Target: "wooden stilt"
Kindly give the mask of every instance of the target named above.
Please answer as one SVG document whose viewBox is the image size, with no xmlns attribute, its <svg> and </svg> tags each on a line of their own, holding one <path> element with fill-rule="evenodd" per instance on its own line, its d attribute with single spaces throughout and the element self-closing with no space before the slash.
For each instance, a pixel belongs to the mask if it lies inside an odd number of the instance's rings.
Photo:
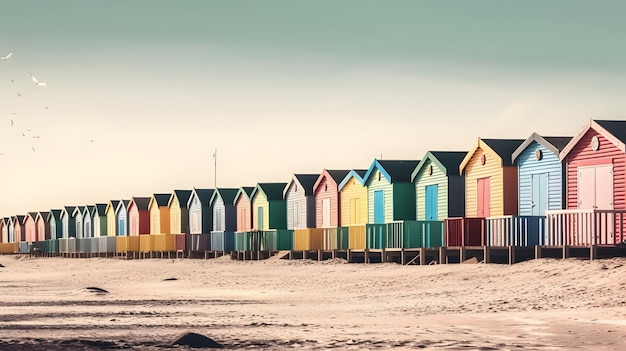
<svg viewBox="0 0 626 351">
<path fill-rule="evenodd" d="M 440 247 L 439 250 L 439 263 L 441 264 L 448 263 L 447 260 L 446 248 L 444 247 Z"/>
<path fill-rule="evenodd" d="M 535 259 L 539 259 L 542 258 L 542 247 L 538 245 L 536 245 L 535 248 Z"/>
<path fill-rule="evenodd" d="M 515 252 L 516 248 L 513 246 L 509 246 L 508 249 L 508 257 L 509 265 L 515 264 L 516 263 L 516 259 Z"/>
<path fill-rule="evenodd" d="M 487 263 L 485 264 L 491 263 L 490 258 L 491 260 L 490 254 L 491 256 L 491 249 L 489 246 L 485 246 L 483 247 L 484 255 L 484 263 Z"/>
<path fill-rule="evenodd" d="M 419 248 L 419 254 L 420 258 L 419 259 L 420 265 L 426 265 L 426 252 L 425 248 Z"/>
<path fill-rule="evenodd" d="M 592 245 L 589 247 L 590 253 L 590 260 L 593 260 L 597 258 L 597 247 L 596 245 Z"/>
</svg>

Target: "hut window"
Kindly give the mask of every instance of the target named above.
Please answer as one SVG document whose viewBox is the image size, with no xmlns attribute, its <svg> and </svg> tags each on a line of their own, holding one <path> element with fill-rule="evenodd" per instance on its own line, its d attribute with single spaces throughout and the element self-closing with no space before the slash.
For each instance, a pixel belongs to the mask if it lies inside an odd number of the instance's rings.
<svg viewBox="0 0 626 351">
<path fill-rule="evenodd" d="M 597 136 L 593 136 L 591 140 L 591 147 L 593 151 L 597 151 L 599 148 L 599 140 Z"/>
<path fill-rule="evenodd" d="M 294 192 L 297 192 L 298 190 L 297 184 L 294 184 Z"/>
<path fill-rule="evenodd" d="M 377 176 L 378 181 L 382 180 L 381 179 L 381 173 L 379 172 L 378 171 Z"/>
<path fill-rule="evenodd" d="M 486 163 L 486 156 L 484 153 L 482 156 L 481 154 L 480 162 L 481 160 L 481 165 L 485 165 Z"/>
<path fill-rule="evenodd" d="M 328 190 L 328 186 L 326 183 L 324 189 L 326 191 Z"/>
</svg>

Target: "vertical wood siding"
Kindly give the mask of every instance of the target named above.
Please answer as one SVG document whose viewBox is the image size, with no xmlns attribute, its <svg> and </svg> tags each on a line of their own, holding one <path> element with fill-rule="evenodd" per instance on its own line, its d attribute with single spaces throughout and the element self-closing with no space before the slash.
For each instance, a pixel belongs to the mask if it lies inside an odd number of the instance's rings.
<svg viewBox="0 0 626 351">
<path fill-rule="evenodd" d="M 43 217 L 39 216 L 38 216 L 36 221 L 37 233 L 37 241 L 41 241 L 45 240 L 50 239 L 50 230 L 49 226 Z"/>
<path fill-rule="evenodd" d="M 426 210 L 426 192 L 425 190 L 426 186 L 434 185 L 438 185 L 437 202 L 437 215 L 439 220 L 442 220 L 448 216 L 448 179 L 442 170 L 434 163 L 429 159 L 424 164 L 415 178 L 416 204 L 416 220 L 425 220 Z M 433 174 L 428 175 L 427 171 L 432 164 Z M 464 194 L 459 194 L 456 196 L 464 196 Z"/>
<path fill-rule="evenodd" d="M 108 206 L 106 211 L 107 229 L 106 235 L 109 236 L 117 236 L 118 234 L 116 228 L 117 228 L 116 223 L 115 209 L 112 206 Z"/>
<path fill-rule="evenodd" d="M 181 210 L 179 201 L 176 195 L 174 194 L 169 208 L 170 214 L 170 233 L 175 234 L 179 234 L 183 233 L 181 230 L 182 226 L 181 225 Z"/>
<path fill-rule="evenodd" d="M 285 195 L 286 200 L 287 222 L 287 229 L 300 229 L 307 228 L 307 203 L 304 189 L 294 181 L 292 181 Z M 294 212 L 294 208 L 297 208 L 297 213 Z"/>
<path fill-rule="evenodd" d="M 547 174 L 548 181 L 547 190 L 548 210 L 557 210 L 562 209 L 564 204 L 563 197 L 563 164 L 559 161 L 558 154 L 554 153 L 541 144 L 533 141 L 518 157 L 517 161 L 518 165 L 519 211 L 519 215 L 526 216 L 532 215 L 532 176 L 538 174 Z M 541 150 L 542 154 L 541 160 L 537 160 L 535 156 L 536 150 Z"/>
<path fill-rule="evenodd" d="M 149 209 L 150 219 L 150 234 L 160 234 L 161 232 L 161 228 L 160 213 L 158 205 L 156 201 L 152 201 Z"/>
<path fill-rule="evenodd" d="M 36 228 L 35 222 L 31 215 L 27 215 L 25 218 L 25 222 L 24 226 L 25 230 L 25 237 L 27 242 L 31 243 L 35 241 L 37 241 Z"/>
<path fill-rule="evenodd" d="M 353 177 L 343 186 L 339 195 L 341 204 L 341 225 L 345 226 L 365 224 L 369 223 L 368 218 L 368 188 L 363 185 Z M 358 199 L 359 208 L 355 212 L 352 206 L 355 202 L 354 199 Z M 352 215 L 353 211 L 357 214 L 360 220 L 353 220 Z"/>
<path fill-rule="evenodd" d="M 4 243 L 8 243 L 9 241 L 8 228 L 5 222 L 3 221 L 1 222 L 0 223 L 1 237 L 0 241 Z"/>
<path fill-rule="evenodd" d="M 393 221 L 393 193 L 391 184 L 387 180 L 384 175 L 383 176 L 377 168 L 376 170 L 372 172 L 369 178 L 365 184 L 367 186 L 368 196 L 368 219 L 369 223 L 374 223 L 374 192 L 377 190 L 383 190 L 384 194 L 384 221 L 385 223 Z M 378 179 L 380 174 L 380 180 Z"/>
<path fill-rule="evenodd" d="M 128 236 L 129 234 L 128 228 L 129 230 L 127 211 L 126 207 L 122 205 L 117 214 L 117 221 L 118 235 L 121 236 Z"/>
<path fill-rule="evenodd" d="M 226 208 L 223 199 L 218 194 L 216 199 L 213 205 L 213 227 L 215 231 L 224 231 L 226 220 Z"/>
<path fill-rule="evenodd" d="M 315 191 L 315 209 L 316 214 L 315 216 L 316 220 L 315 227 L 319 228 L 323 228 L 323 205 L 324 199 L 329 199 L 330 213 L 330 220 L 329 227 L 338 227 L 342 225 L 340 206 L 340 198 L 338 190 L 338 184 L 328 176 L 324 175 L 321 181 Z"/>
<path fill-rule="evenodd" d="M 84 237 L 83 236 L 83 216 L 81 211 L 77 211 L 77 213 L 74 218 L 75 224 L 75 237 L 80 238 Z"/>
<path fill-rule="evenodd" d="M 202 207 L 200 202 L 195 192 L 193 192 L 191 196 L 191 200 L 189 208 L 189 225 L 191 234 L 202 234 Z"/>
<path fill-rule="evenodd" d="M 608 140 L 603 136 L 591 128 L 578 142 L 566 157 L 567 179 L 567 209 L 578 209 L 578 198 L 577 179 L 578 169 L 583 163 L 585 166 L 606 164 L 608 158 L 612 158 L 613 168 L 613 205 L 614 209 L 622 210 L 626 208 L 625 204 L 626 170 L 625 164 L 626 155 Z M 593 151 L 591 147 L 591 140 L 593 136 L 597 136 L 599 140 L 599 150 Z"/>
<path fill-rule="evenodd" d="M 100 237 L 101 235 L 101 221 L 100 216 L 96 214 L 94 217 L 93 224 L 94 231 L 93 234 L 94 237 Z M 106 217 L 104 220 L 106 224 Z"/>
<path fill-rule="evenodd" d="M 171 233 L 170 226 L 170 217 L 169 208 L 166 206 L 160 206 L 159 209 L 160 229 L 160 233 L 163 234 L 169 234 Z"/>
<path fill-rule="evenodd" d="M 236 230 L 241 232 L 246 231 L 252 229 L 252 223 L 251 202 L 247 199 L 245 195 L 240 195 L 236 201 L 237 225 Z"/>
<path fill-rule="evenodd" d="M 128 213 L 129 231 L 129 235 L 132 236 L 137 236 L 141 234 L 140 232 L 139 213 L 137 206 L 135 206 L 135 204 L 131 202 L 129 206 Z"/>
<path fill-rule="evenodd" d="M 253 229 L 264 230 L 270 230 L 269 223 L 269 203 L 264 195 L 261 191 L 257 191 L 254 196 L 252 200 L 252 205 Z M 263 226 L 259 226 L 258 210 L 259 206 L 263 208 L 263 217 L 261 222 Z"/>
<path fill-rule="evenodd" d="M 501 166 L 501 159 L 496 155 L 490 152 L 485 153 L 482 148 L 478 148 L 471 157 L 469 163 L 465 166 L 466 196 L 466 210 L 465 212 L 467 217 L 477 217 L 477 182 L 479 178 L 490 177 L 490 216 L 500 216 L 504 215 L 503 188 L 503 169 Z M 486 164 L 482 165 L 480 159 L 484 153 L 486 156 Z"/>
<path fill-rule="evenodd" d="M 86 237 L 93 237 L 93 229 L 91 217 L 88 210 L 86 210 L 83 214 L 83 236 Z"/>
</svg>

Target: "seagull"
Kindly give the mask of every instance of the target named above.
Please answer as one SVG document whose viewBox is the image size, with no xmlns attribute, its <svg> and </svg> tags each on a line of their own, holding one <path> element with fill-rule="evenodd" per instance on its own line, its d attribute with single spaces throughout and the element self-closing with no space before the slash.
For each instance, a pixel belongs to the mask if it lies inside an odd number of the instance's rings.
<svg viewBox="0 0 626 351">
<path fill-rule="evenodd" d="M 31 138 L 35 139 L 39 139 L 41 137 L 39 136 L 34 136 Z"/>
<path fill-rule="evenodd" d="M 26 136 L 25 133 L 22 133 L 22 136 L 25 137 Z"/>
<path fill-rule="evenodd" d="M 48 83 L 40 82 L 39 82 L 35 76 L 30 72 L 29 72 L 31 75 L 32 80 L 36 86 L 46 86 L 47 84 Z"/>
<path fill-rule="evenodd" d="M 0 58 L 1 60 L 5 61 L 11 57 L 13 53 L 12 52 L 10 53 L 5 56 Z"/>
<path fill-rule="evenodd" d="M 33 152 L 35 152 L 35 148 L 33 147 L 31 147 Z"/>
<path fill-rule="evenodd" d="M 13 127 L 14 122 L 12 118 L 11 121 L 11 126 Z"/>
<path fill-rule="evenodd" d="M 20 97 L 24 94 L 21 93 L 16 93 L 17 96 Z"/>
</svg>

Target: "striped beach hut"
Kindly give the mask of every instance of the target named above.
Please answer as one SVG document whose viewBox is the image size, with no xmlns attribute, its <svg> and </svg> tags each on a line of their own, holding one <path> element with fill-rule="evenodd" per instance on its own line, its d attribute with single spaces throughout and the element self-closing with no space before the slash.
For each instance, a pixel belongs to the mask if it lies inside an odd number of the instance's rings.
<svg viewBox="0 0 626 351">
<path fill-rule="evenodd" d="M 191 234 L 211 234 L 213 223 L 213 212 L 210 206 L 210 201 L 214 191 L 214 189 L 198 189 L 194 188 L 191 193 L 188 203 L 189 213 L 189 225 Z"/>
<path fill-rule="evenodd" d="M 428 151 L 414 170 L 411 175 L 411 181 L 415 184 L 416 200 L 416 219 L 422 221 L 443 221 L 444 218 L 451 217 L 463 217 L 465 213 L 465 179 L 459 172 L 459 167 L 468 152 L 464 151 Z"/>
<path fill-rule="evenodd" d="M 254 192 L 255 187 L 240 187 L 236 195 L 235 194 L 234 204 L 236 208 L 237 216 L 237 232 L 243 232 L 251 230 L 253 228 L 252 223 L 252 208 L 251 197 L 253 190 Z"/>
<path fill-rule="evenodd" d="M 12 243 L 19 242 L 19 238 L 20 237 L 16 238 L 15 233 L 15 227 L 14 223 L 15 219 L 15 216 L 9 216 L 5 221 L 8 228 L 9 243 Z"/>
<path fill-rule="evenodd" d="M 237 213 L 234 201 L 239 189 L 237 188 L 216 188 L 209 203 L 213 210 L 213 230 L 211 233 L 211 249 L 214 251 L 230 251 L 234 250 L 235 240 L 235 232 L 237 229 Z"/>
<path fill-rule="evenodd" d="M 66 239 L 67 238 L 76 238 L 76 223 L 74 215 L 76 206 L 64 206 L 61 210 L 62 234 L 62 238 Z"/>
<path fill-rule="evenodd" d="M 129 236 L 148 235 L 150 234 L 150 214 L 148 210 L 148 206 L 151 198 L 149 197 L 132 197 L 128 205 L 129 235 Z"/>
<path fill-rule="evenodd" d="M 108 204 L 102 203 L 94 205 L 92 216 L 93 230 L 93 236 L 95 237 L 108 236 L 108 223 L 107 212 Z M 112 222 L 115 223 L 114 212 L 113 210 Z"/>
<path fill-rule="evenodd" d="M 59 209 L 52 209 L 48 212 L 48 216 L 46 217 L 46 221 L 48 224 L 50 232 L 50 239 L 59 239 L 63 237 L 63 225 L 61 215 L 63 210 Z"/>
<path fill-rule="evenodd" d="M 28 253 L 28 246 L 26 240 L 25 221 L 26 215 L 15 215 L 13 221 L 14 233 L 16 241 L 19 242 L 19 253 Z"/>
<path fill-rule="evenodd" d="M 87 205 L 83 207 L 83 237 L 88 238 L 94 237 L 93 232 L 93 213 L 95 209 L 95 205 Z"/>
<path fill-rule="evenodd" d="M 465 175 L 465 192 L 466 196 L 465 203 L 465 217 L 483 218 L 493 216 L 516 215 L 518 211 L 518 182 L 517 167 L 512 161 L 512 153 L 525 141 L 521 139 L 485 139 L 479 138 L 477 142 L 464 158 L 459 167 L 460 173 Z"/>
<path fill-rule="evenodd" d="M 258 183 L 251 195 L 252 210 L 253 218 L 253 228 L 260 230 L 281 229 L 286 229 L 287 225 L 287 221 L 286 202 L 283 197 L 283 191 L 288 183 Z"/>
<path fill-rule="evenodd" d="M 28 212 L 24 217 L 24 222 L 25 242 L 32 243 L 37 241 L 37 231 L 36 222 L 37 212 Z"/>
<path fill-rule="evenodd" d="M 189 213 L 187 205 L 192 192 L 191 190 L 174 190 L 168 204 L 170 216 L 170 233 L 175 234 L 189 234 Z"/>
<path fill-rule="evenodd" d="M 566 232 L 565 245 L 612 245 L 626 242 L 626 234 L 623 229 L 626 224 L 626 121 L 612 120 L 589 120 L 564 148 L 559 155 L 559 159 L 566 164 L 566 206 L 568 210 L 561 213 L 554 213 L 552 218 L 548 218 L 548 223 L 568 223 L 568 228 L 560 228 Z M 550 228 L 547 235 L 559 235 L 559 228 Z"/>
<path fill-rule="evenodd" d="M 128 213 L 127 208 L 130 200 L 126 200 L 122 199 L 118 203 L 115 213 L 116 217 L 116 223 L 117 235 L 122 237 L 129 236 Z"/>
<path fill-rule="evenodd" d="M 545 216 L 546 210 L 562 210 L 565 205 L 564 189 L 565 185 L 565 164 L 559 160 L 559 154 L 573 137 L 544 137 L 534 132 L 512 154 L 512 162 L 517 164 L 518 170 L 518 215 L 523 216 Z"/>
<path fill-rule="evenodd" d="M 316 222 L 315 195 L 314 197 L 313 187 L 317 179 L 321 175 L 317 174 L 294 174 L 291 181 L 285 187 L 283 191 L 282 196 L 286 203 L 287 213 L 287 229 L 315 228 Z"/>
<path fill-rule="evenodd" d="M 3 218 L 0 218 L 0 231 L 1 235 L 0 238 L 0 242 L 5 243 L 9 243 L 9 234 L 8 225 L 9 225 L 7 216 Z"/>
<path fill-rule="evenodd" d="M 75 206 L 72 215 L 74 217 L 75 227 L 75 237 L 78 238 L 83 238 L 84 236 L 83 234 L 84 226 L 83 222 L 84 210 L 86 206 Z"/>
<path fill-rule="evenodd" d="M 339 185 L 351 170 L 330 170 L 324 169 L 317 179 L 313 186 L 313 190 L 315 199 L 316 219 L 316 223 L 315 227 L 322 228 L 338 227 L 342 226 L 341 215 L 341 202 L 339 189 Z"/>
<path fill-rule="evenodd" d="M 45 211 L 41 211 L 37 213 L 35 221 L 36 226 L 37 230 L 37 237 L 36 241 L 43 241 L 47 240 L 51 238 L 49 222 L 48 224 L 47 219 L 49 212 Z"/>
<path fill-rule="evenodd" d="M 375 159 L 368 170 L 363 179 L 368 191 L 368 219 L 369 223 L 380 224 L 404 220 L 414 220 L 416 215 L 415 206 L 415 186 L 411 181 L 411 174 L 419 163 L 419 160 L 379 160 Z"/>
<path fill-rule="evenodd" d="M 170 216 L 168 204 L 172 195 L 171 193 L 153 194 L 149 201 L 148 208 L 150 216 L 150 227 L 149 234 L 170 234 Z"/>
<path fill-rule="evenodd" d="M 340 199 L 341 205 L 340 209 L 341 215 L 341 222 L 342 226 L 360 226 L 368 223 L 368 195 L 367 188 L 364 184 L 364 180 L 363 178 L 367 172 L 367 169 L 356 169 L 350 171 L 344 178 L 339 185 L 338 189 L 340 194 Z"/>
</svg>

